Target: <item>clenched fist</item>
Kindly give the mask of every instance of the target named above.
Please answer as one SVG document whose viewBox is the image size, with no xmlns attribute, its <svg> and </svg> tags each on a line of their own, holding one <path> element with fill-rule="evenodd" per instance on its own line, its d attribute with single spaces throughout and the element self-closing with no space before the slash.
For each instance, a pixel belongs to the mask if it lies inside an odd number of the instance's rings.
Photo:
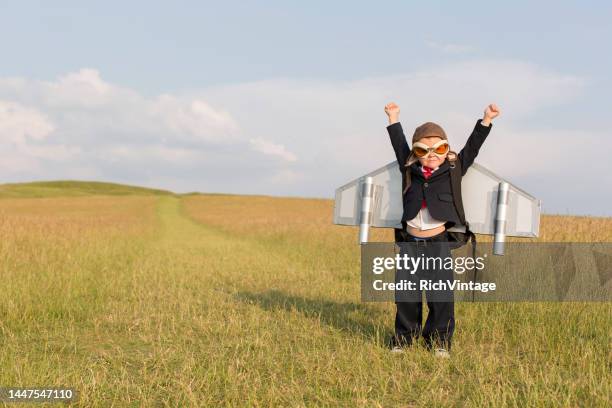
<svg viewBox="0 0 612 408">
<path fill-rule="evenodd" d="M 386 105 L 385 106 L 384 110 L 387 115 L 389 119 L 389 124 L 391 124 L 395 123 L 399 121 L 399 116 L 400 110 L 399 106 L 395 103 L 391 102 Z"/>
<path fill-rule="evenodd" d="M 484 117 L 489 119 L 490 120 L 494 119 L 496 117 L 500 114 L 500 110 L 496 104 L 490 104 L 485 108 L 484 113 Z"/>
<path fill-rule="evenodd" d="M 484 116 L 481 122 L 484 126 L 489 126 L 491 122 L 491 120 L 498 116 L 499 115 L 501 111 L 500 110 L 496 104 L 490 104 L 485 108 L 484 112 Z"/>
</svg>

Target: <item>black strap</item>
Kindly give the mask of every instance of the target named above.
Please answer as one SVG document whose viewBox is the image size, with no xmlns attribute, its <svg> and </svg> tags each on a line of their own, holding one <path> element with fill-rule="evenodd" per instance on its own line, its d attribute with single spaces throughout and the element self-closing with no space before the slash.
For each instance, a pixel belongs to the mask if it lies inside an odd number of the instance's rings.
<svg viewBox="0 0 612 408">
<path fill-rule="evenodd" d="M 451 187 L 454 204 L 458 214 L 460 222 L 467 227 L 465 219 L 465 214 L 463 205 L 462 201 L 461 184 L 462 172 L 461 163 L 459 159 L 458 159 L 451 163 L 450 171 L 451 179 Z"/>
<path fill-rule="evenodd" d="M 472 250 L 472 259 L 475 260 L 476 258 L 476 238 L 473 232 L 468 230 L 469 232 L 469 239 L 471 240 Z M 477 273 L 478 269 L 476 267 L 474 261 L 473 274 L 473 281 L 477 283 Z M 476 301 L 475 300 L 475 292 L 473 288 L 472 290 L 472 302 Z"/>
<path fill-rule="evenodd" d="M 466 229 L 465 234 L 465 242 L 471 241 L 472 249 L 472 259 L 476 259 L 476 238 L 473 232 L 469 228 L 469 224 L 466 220 L 462 199 L 461 186 L 462 172 L 461 161 L 458 159 L 451 163 L 450 171 L 451 177 L 451 189 L 455 207 L 461 224 L 465 226 Z M 473 272 L 473 281 L 476 282 L 477 278 L 477 269 L 474 265 Z M 472 289 L 472 301 L 475 302 L 475 291 Z"/>
</svg>

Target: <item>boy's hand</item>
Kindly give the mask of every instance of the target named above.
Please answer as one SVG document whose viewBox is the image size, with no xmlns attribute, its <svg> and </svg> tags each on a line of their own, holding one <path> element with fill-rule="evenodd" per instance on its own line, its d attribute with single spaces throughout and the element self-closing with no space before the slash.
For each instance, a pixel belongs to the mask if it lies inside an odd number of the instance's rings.
<svg viewBox="0 0 612 408">
<path fill-rule="evenodd" d="M 496 104 L 490 104 L 485 108 L 484 113 L 484 117 L 482 121 L 483 126 L 488 126 L 491 122 L 491 120 L 498 116 L 500 114 L 500 110 Z"/>
<path fill-rule="evenodd" d="M 399 117 L 400 109 L 398 105 L 393 102 L 391 102 L 386 105 L 385 106 L 384 110 L 387 115 L 389 118 L 389 124 L 391 124 L 395 123 L 399 121 Z"/>
</svg>

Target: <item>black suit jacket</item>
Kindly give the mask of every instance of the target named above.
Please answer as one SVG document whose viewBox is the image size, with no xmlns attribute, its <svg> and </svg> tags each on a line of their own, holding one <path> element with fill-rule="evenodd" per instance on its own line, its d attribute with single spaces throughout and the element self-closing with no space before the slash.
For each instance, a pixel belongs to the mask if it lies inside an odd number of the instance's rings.
<svg viewBox="0 0 612 408">
<path fill-rule="evenodd" d="M 435 172 L 426 181 L 420 169 L 420 163 L 417 161 L 410 166 L 411 184 L 408 190 L 403 196 L 403 211 L 402 222 L 405 228 L 405 222 L 415 217 L 420 209 L 423 198 L 425 198 L 430 214 L 437 219 L 447 221 L 446 227 L 449 228 L 456 224 L 460 223 L 458 214 L 453 201 L 450 178 L 449 161 L 445 160 Z M 493 125 L 485 126 L 480 123 L 479 118 L 465 145 L 457 156 L 461 163 L 463 177 L 474 161 L 481 147 L 489 133 Z M 391 142 L 394 149 L 402 177 L 402 192 L 406 184 L 406 163 L 411 152 L 400 123 L 397 122 L 387 127 Z"/>
</svg>

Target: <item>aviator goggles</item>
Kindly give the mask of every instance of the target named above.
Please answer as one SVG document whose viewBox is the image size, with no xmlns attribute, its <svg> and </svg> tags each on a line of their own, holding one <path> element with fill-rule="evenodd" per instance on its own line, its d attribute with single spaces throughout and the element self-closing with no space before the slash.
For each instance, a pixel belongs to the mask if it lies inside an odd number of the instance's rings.
<svg viewBox="0 0 612 408">
<path fill-rule="evenodd" d="M 415 142 L 412 147 L 412 150 L 416 157 L 421 158 L 426 157 L 430 152 L 438 156 L 444 156 L 450 149 L 449 143 L 445 140 L 441 140 L 433 145 L 431 147 L 423 143 L 419 142 Z"/>
</svg>

